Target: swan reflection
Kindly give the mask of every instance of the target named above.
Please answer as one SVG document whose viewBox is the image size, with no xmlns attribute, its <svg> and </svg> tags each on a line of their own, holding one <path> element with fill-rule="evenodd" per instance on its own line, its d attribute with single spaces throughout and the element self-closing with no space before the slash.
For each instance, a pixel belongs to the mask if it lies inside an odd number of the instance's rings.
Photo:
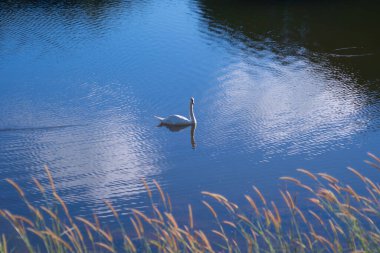
<svg viewBox="0 0 380 253">
<path fill-rule="evenodd" d="M 190 133 L 190 140 L 192 148 L 195 149 L 196 145 L 195 138 L 194 139 L 195 134 L 195 130 L 197 125 L 196 124 L 192 125 L 172 125 L 160 124 L 156 127 L 164 127 L 168 129 L 172 132 L 179 132 L 191 126 Z"/>
</svg>

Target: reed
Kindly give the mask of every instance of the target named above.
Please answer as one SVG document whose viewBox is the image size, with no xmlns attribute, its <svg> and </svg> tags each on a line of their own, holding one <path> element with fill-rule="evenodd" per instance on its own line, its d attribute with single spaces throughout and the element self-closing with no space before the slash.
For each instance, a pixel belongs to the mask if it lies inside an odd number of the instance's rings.
<svg viewBox="0 0 380 253">
<path fill-rule="evenodd" d="M 301 196 L 293 194 L 287 190 L 278 189 L 283 201 L 278 203 L 268 200 L 258 188 L 254 187 L 251 195 L 244 195 L 248 208 L 241 208 L 222 195 L 205 191 L 201 193 L 206 197 L 202 202 L 212 219 L 205 230 L 197 229 L 192 207 L 188 204 L 188 225 L 179 223 L 174 214 L 170 197 L 156 181 L 151 182 L 154 187 L 150 187 L 144 179 L 142 182 L 150 199 L 151 209 L 145 212 L 134 209 L 130 210 L 129 217 L 122 217 L 110 201 L 104 201 L 120 228 L 111 232 L 104 227 L 95 213 L 92 219 L 71 215 L 69 207 L 59 195 L 49 168 L 45 167 L 50 189 L 46 188 L 36 179 L 32 179 L 45 201 L 46 205 L 34 206 L 27 198 L 28 194 L 14 181 L 10 179 L 5 180 L 14 187 L 30 211 L 30 215 L 26 217 L 13 213 L 5 209 L 0 209 L 0 218 L 7 222 L 13 229 L 13 233 L 2 235 L 0 239 L 0 253 L 17 252 L 127 252 L 298 252 L 380 252 L 380 184 L 368 178 L 361 172 L 352 168 L 347 168 L 358 180 L 355 188 L 326 173 L 313 173 L 305 169 L 298 169 L 299 177 L 279 177 L 286 184 L 292 184 L 299 188 L 298 192 L 302 192 Z M 380 159 L 373 154 L 369 154 L 369 160 L 365 162 L 377 170 L 380 166 Z M 302 179 L 312 179 L 309 185 L 303 183 Z M 125 220 L 130 221 L 128 226 L 122 224 Z M 18 235 L 17 239 L 10 239 L 14 234 Z"/>
</svg>

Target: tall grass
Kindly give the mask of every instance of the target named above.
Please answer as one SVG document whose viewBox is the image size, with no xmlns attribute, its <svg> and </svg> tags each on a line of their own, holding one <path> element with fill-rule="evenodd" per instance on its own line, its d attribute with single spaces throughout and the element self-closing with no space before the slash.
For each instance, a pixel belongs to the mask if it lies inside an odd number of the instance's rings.
<svg viewBox="0 0 380 253">
<path fill-rule="evenodd" d="M 42 197 L 46 199 L 46 205 L 36 206 L 29 202 L 23 190 L 12 179 L 6 179 L 18 193 L 30 212 L 29 217 L 21 216 L 4 209 L 0 209 L 0 215 L 13 228 L 14 233 L 2 235 L 0 242 L 0 252 L 122 252 L 380 252 L 380 232 L 379 228 L 380 208 L 380 185 L 352 168 L 347 168 L 357 179 L 365 193 L 360 194 L 352 187 L 325 173 L 313 173 L 304 169 L 298 169 L 299 177 L 281 177 L 280 179 L 303 189 L 307 193 L 302 200 L 287 190 L 279 189 L 283 202 L 278 204 L 265 198 L 263 193 L 258 188 L 253 187 L 254 195 L 244 195 L 249 208 L 241 208 L 220 194 L 203 191 L 206 200 L 202 201 L 206 209 L 214 219 L 207 230 L 197 229 L 191 205 L 188 206 L 188 222 L 179 225 L 174 215 L 170 198 L 156 181 L 153 181 L 154 189 L 150 188 L 147 183 L 143 182 L 151 202 L 150 215 L 133 208 L 128 218 L 130 226 L 125 226 L 126 217 L 121 218 L 110 202 L 104 201 L 119 226 L 118 232 L 111 232 L 102 225 L 95 213 L 92 219 L 77 216 L 73 217 L 63 199 L 59 195 L 49 168 L 45 167 L 50 186 L 46 190 L 37 179 L 33 180 Z M 371 161 L 366 162 L 380 171 L 380 159 L 369 153 Z M 16 233 L 18 240 L 9 240 L 10 235 Z M 305 185 L 301 179 L 310 183 Z"/>
</svg>

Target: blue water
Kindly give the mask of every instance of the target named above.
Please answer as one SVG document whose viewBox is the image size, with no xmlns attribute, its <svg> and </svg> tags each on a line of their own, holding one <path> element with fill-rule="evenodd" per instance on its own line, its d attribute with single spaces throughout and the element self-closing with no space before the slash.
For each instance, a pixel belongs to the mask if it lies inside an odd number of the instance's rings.
<svg viewBox="0 0 380 253">
<path fill-rule="evenodd" d="M 141 178 L 145 178 L 151 186 L 155 178 L 171 196 L 174 207 L 180 214 L 191 202 L 196 212 L 201 212 L 201 190 L 221 193 L 241 204 L 245 193 L 252 193 L 251 185 L 257 185 L 269 199 L 278 199 L 279 176 L 295 176 L 295 168 L 303 167 L 315 172 L 327 172 L 348 182 L 353 180 L 345 168 L 349 165 L 362 170 L 368 176 L 379 176 L 362 162 L 369 151 L 379 155 L 380 128 L 380 73 L 378 69 L 380 59 L 377 32 L 379 6 L 375 3 L 357 7 L 355 3 L 291 4 L 257 4 L 186 0 L 145 0 L 141 1 L 82 1 L 66 3 L 22 1 L 18 3 L 0 1 L 0 176 L 1 184 L 0 207 L 21 213 L 26 212 L 15 191 L 4 182 L 5 177 L 13 179 L 26 189 L 32 202 L 38 205 L 42 200 L 33 186 L 32 177 L 37 178 L 48 188 L 48 182 L 42 166 L 49 165 L 60 194 L 75 215 L 87 216 L 94 212 L 105 219 L 111 215 L 102 200 L 110 200 L 121 214 L 128 214 L 128 208 L 145 209 L 148 204 Z M 198 122 L 192 143 L 190 127 L 176 133 L 158 126 L 154 115 L 187 114 L 190 96 L 195 97 L 195 112 Z"/>
</svg>

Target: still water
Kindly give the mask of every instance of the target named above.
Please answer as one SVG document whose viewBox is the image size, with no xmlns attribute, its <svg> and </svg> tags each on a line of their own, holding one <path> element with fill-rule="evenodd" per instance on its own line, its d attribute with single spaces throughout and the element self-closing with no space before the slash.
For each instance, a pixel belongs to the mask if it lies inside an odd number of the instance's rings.
<svg viewBox="0 0 380 253">
<path fill-rule="evenodd" d="M 30 178 L 34 177 L 49 185 L 42 167 L 46 164 L 50 167 L 61 195 L 75 215 L 85 216 L 95 212 L 106 219 L 111 214 L 102 202 L 109 199 L 119 211 L 126 215 L 128 208 L 146 209 L 148 199 L 140 178 L 145 178 L 150 184 L 155 178 L 171 196 L 173 204 L 180 214 L 190 202 L 196 211 L 201 212 L 201 190 L 221 193 L 241 204 L 244 194 L 252 192 L 251 184 L 257 185 L 270 200 L 278 198 L 279 176 L 294 176 L 296 168 L 305 167 L 312 171 L 327 172 L 349 182 L 351 178 L 344 168 L 349 165 L 363 170 L 366 175 L 377 175 L 362 163 L 368 150 L 379 155 L 380 127 L 380 38 L 378 29 L 380 5 L 373 2 L 287 2 L 257 3 L 204 0 L 180 0 L 100 1 L 0 1 L 0 176 L 1 184 L 0 207 L 21 213 L 25 212 L 14 190 L 4 182 L 4 178 L 11 178 L 28 190 L 31 200 L 37 205 L 41 200 Z M 195 112 L 198 122 L 192 141 L 190 128 L 177 131 L 156 127 L 158 122 L 153 116 L 176 114 L 188 115 L 189 99 L 195 96 Z"/>
</svg>

